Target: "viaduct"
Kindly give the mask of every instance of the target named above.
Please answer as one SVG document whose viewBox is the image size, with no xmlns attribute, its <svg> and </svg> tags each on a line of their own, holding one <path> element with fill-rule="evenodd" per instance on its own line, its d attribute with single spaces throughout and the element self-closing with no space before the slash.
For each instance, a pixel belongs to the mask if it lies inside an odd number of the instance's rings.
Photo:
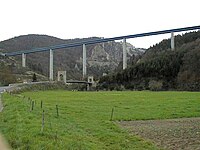
<svg viewBox="0 0 200 150">
<path fill-rule="evenodd" d="M 25 67 L 26 65 L 26 56 L 27 54 L 40 52 L 49 51 L 50 55 L 50 60 L 49 80 L 53 80 L 53 55 L 54 51 L 58 49 L 75 47 L 82 46 L 83 50 L 83 76 L 84 78 L 87 74 L 86 69 L 86 46 L 88 45 L 100 43 L 103 43 L 111 41 L 119 40 L 123 40 L 123 69 L 126 69 L 127 67 L 127 60 L 126 43 L 126 39 L 136 38 L 140 37 L 156 35 L 163 34 L 171 33 L 171 49 L 174 50 L 175 48 L 174 34 L 175 32 L 179 32 L 195 30 L 199 30 L 200 28 L 200 26 L 194 26 L 190 27 L 180 28 L 152 32 L 143 33 L 117 37 L 100 39 L 94 40 L 89 40 L 76 43 L 64 44 L 57 45 L 46 47 L 39 48 L 35 48 L 30 50 L 24 50 L 15 52 L 3 53 L 0 55 L 7 56 L 14 56 L 21 55 L 22 57 L 22 67 Z"/>
</svg>

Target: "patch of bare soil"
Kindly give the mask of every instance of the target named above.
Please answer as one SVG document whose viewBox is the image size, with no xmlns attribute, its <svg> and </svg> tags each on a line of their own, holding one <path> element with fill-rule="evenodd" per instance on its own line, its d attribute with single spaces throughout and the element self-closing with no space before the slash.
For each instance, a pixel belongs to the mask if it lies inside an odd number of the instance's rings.
<svg viewBox="0 0 200 150">
<path fill-rule="evenodd" d="M 144 139 L 147 139 L 151 141 L 157 145 L 158 147 L 169 150 L 200 150 L 200 118 L 182 118 L 180 119 L 175 119 L 157 120 L 137 121 L 124 121 L 118 122 L 121 127 L 128 129 L 128 131 L 132 134 L 138 135 Z"/>
</svg>

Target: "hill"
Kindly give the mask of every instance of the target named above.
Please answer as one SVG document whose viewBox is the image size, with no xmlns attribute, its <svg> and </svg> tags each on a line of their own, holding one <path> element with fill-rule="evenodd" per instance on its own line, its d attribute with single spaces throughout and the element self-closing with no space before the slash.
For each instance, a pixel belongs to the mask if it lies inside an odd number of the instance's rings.
<svg viewBox="0 0 200 150">
<path fill-rule="evenodd" d="M 99 44 L 87 46 L 87 71 L 89 75 L 93 75 L 96 77 L 100 77 L 104 73 L 108 73 L 114 70 L 118 65 L 120 61 L 122 61 L 122 42 L 109 42 L 104 44 Z M 41 47 L 45 47 L 59 44 L 79 42 L 85 40 L 98 39 L 100 38 L 95 37 L 84 39 L 71 39 L 65 40 L 45 35 L 24 35 L 0 42 L 0 47 L 1 51 L 6 52 L 10 52 L 22 50 L 28 50 L 34 48 Z M 62 49 L 55 51 L 54 58 L 54 74 L 56 78 L 57 71 L 62 70 L 67 70 L 67 79 L 82 79 L 82 47 L 76 47 L 74 48 L 66 49 Z M 27 56 L 27 66 L 32 70 L 42 74 L 48 77 L 49 71 L 49 52 L 39 52 L 41 53 L 29 54 Z M 139 55 L 144 52 L 144 49 L 138 49 L 128 43 L 127 51 L 128 49 L 128 56 L 129 58 L 134 55 Z M 14 58 L 17 62 L 21 62 L 21 58 L 22 57 L 18 56 Z"/>
<path fill-rule="evenodd" d="M 176 48 L 173 52 L 170 48 L 170 39 L 166 39 L 159 43 L 149 48 L 142 57 L 132 58 L 131 66 L 124 70 L 118 71 L 117 73 L 106 76 L 101 78 L 100 82 L 103 88 L 108 88 L 113 89 L 122 85 L 127 89 L 144 90 L 170 90 L 174 89 L 183 90 L 195 90 L 200 91 L 200 67 L 199 69 L 200 61 L 200 31 L 196 32 L 192 32 L 181 35 L 176 36 L 175 39 L 176 44 L 175 45 Z"/>
<path fill-rule="evenodd" d="M 8 85 L 12 83 L 23 82 L 31 82 L 33 79 L 33 75 L 35 74 L 38 81 L 47 80 L 48 80 L 48 78 L 44 76 L 33 71 L 27 67 L 28 68 L 24 68 L 22 67 L 20 62 L 18 61 L 17 61 L 11 57 L 4 57 L 0 56 L 0 86 L 4 85 Z"/>
</svg>

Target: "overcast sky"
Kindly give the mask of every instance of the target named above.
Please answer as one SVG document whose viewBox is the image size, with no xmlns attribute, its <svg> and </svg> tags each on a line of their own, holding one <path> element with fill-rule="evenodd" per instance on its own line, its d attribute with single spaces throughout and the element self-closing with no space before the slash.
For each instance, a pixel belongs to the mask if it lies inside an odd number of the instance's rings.
<svg viewBox="0 0 200 150">
<path fill-rule="evenodd" d="M 121 36 L 146 32 L 177 28 L 200 25 L 200 1 L 198 0 L 0 0 L 0 41 L 2 41 L 16 36 L 30 34 L 42 34 L 49 35 L 64 39 L 81 38 L 91 37 L 95 36 L 108 38 L 109 37 Z M 157 36 L 127 40 L 137 47 L 144 47 L 146 48 L 165 38 L 169 38 L 171 34 Z"/>
</svg>

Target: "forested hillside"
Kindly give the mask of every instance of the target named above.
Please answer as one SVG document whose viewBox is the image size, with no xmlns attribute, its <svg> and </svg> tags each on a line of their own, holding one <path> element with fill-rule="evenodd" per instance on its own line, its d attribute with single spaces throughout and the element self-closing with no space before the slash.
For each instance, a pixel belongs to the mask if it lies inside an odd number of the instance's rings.
<svg viewBox="0 0 200 150">
<path fill-rule="evenodd" d="M 172 89 L 181 90 L 186 90 L 199 91 L 200 89 L 200 31 L 198 31 L 176 36 L 175 39 L 175 46 L 176 48 L 173 52 L 170 48 L 170 39 L 163 40 L 163 41 L 149 48 L 141 58 L 135 58 L 131 66 L 124 70 L 101 78 L 100 82 L 102 88 L 107 88 L 112 89 L 116 88 L 119 89 L 119 87 L 123 86 L 128 89 L 143 90 L 174 90 Z"/>
</svg>

